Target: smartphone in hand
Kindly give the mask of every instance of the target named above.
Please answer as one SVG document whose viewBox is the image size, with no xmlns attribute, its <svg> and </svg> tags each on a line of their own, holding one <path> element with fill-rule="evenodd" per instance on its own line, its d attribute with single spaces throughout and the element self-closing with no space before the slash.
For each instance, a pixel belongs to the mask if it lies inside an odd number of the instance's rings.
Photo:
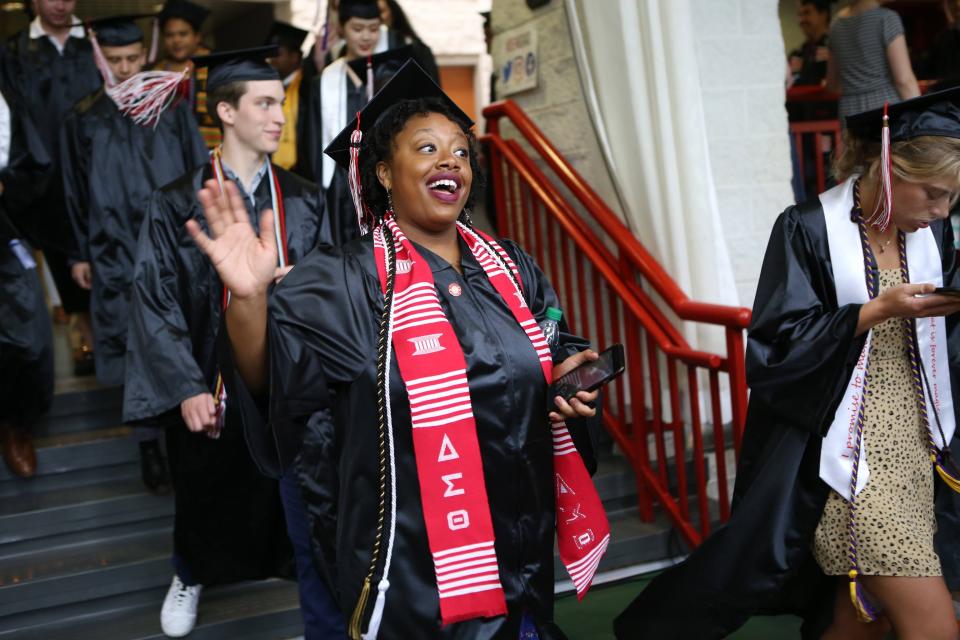
<svg viewBox="0 0 960 640">
<path fill-rule="evenodd" d="M 602 352 L 597 360 L 585 362 L 555 381 L 553 385 L 553 396 L 558 395 L 569 401 L 577 392 L 584 391 L 591 392 L 610 382 L 624 372 L 624 350 L 622 344 L 615 344 Z"/>
</svg>

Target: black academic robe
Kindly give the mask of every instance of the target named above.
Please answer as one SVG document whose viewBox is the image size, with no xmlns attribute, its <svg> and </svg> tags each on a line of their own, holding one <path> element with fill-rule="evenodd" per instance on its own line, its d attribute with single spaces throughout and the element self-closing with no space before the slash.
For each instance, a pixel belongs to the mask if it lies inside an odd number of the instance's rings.
<svg viewBox="0 0 960 640">
<path fill-rule="evenodd" d="M 553 589 L 554 509 L 552 444 L 547 416 L 549 398 L 541 367 L 529 340 L 469 250 L 462 245 L 462 277 L 448 263 L 420 246 L 418 250 L 431 266 L 442 307 L 458 337 L 464 353 L 500 567 L 509 615 L 441 626 L 436 581 L 426 535 L 413 450 L 409 402 L 395 357 L 391 363 L 392 416 L 397 466 L 397 524 L 389 591 L 379 637 L 383 640 L 419 638 L 516 640 L 524 611 L 534 618 L 543 640 L 565 637 L 553 622 Z M 376 391 L 376 356 L 379 318 L 383 303 L 370 234 L 339 248 L 323 247 L 310 254 L 276 289 L 269 303 L 270 398 L 259 403 L 269 406 L 269 437 L 279 443 L 280 454 L 265 465 L 284 465 L 283 457 L 303 443 L 299 466 L 318 564 L 347 618 L 353 613 L 371 557 L 378 513 L 378 473 Z M 533 260 L 509 241 L 502 242 L 520 269 L 526 303 L 538 321 L 543 321 L 548 306 L 560 307 L 555 292 Z M 588 345 L 563 329 L 555 358 L 562 359 Z M 245 394 L 234 394 L 244 405 L 244 428 L 260 428 L 258 406 Z M 367 625 L 383 563 L 382 554 L 363 628 Z M 587 458 L 593 455 L 588 443 L 573 433 Z M 463 295 L 453 296 L 447 287 L 459 283 Z M 233 373 L 233 388 L 243 386 Z"/>
<path fill-rule="evenodd" d="M 22 426 L 28 426 L 48 409 L 52 401 L 54 384 L 52 330 L 43 292 L 36 268 L 22 262 L 14 252 L 11 242 L 19 242 L 24 250 L 29 252 L 30 248 L 14 221 L 28 215 L 37 196 L 46 186 L 50 163 L 26 110 L 19 108 L 12 93 L 3 92 L 11 114 L 11 150 L 7 165 L 0 170 L 0 184 L 4 185 L 0 198 L 0 421 L 10 421 Z"/>
<path fill-rule="evenodd" d="M 69 36 L 61 56 L 47 37 L 31 39 L 27 28 L 8 40 L 3 59 L 4 75 L 35 122 L 41 140 L 51 160 L 53 173 L 49 186 L 30 217 L 22 223 L 21 230 L 43 250 L 52 249 L 62 253 L 69 253 L 75 250 L 75 242 L 65 206 L 59 164 L 59 132 L 63 119 L 75 104 L 98 89 L 102 83 L 101 76 L 95 65 L 90 41 Z"/>
<path fill-rule="evenodd" d="M 804 617 L 803 638 L 819 638 L 831 621 L 837 579 L 824 576 L 812 556 L 811 544 L 830 489 L 818 476 L 821 445 L 867 336 L 855 336 L 860 304 L 838 306 L 822 207 L 817 200 L 787 209 L 775 222 L 762 267 L 746 349 L 747 381 L 751 391 L 730 520 L 700 545 L 686 561 L 660 574 L 614 622 L 619 639 L 704 640 L 726 637 L 755 614 L 792 614 Z M 951 225 L 938 220 L 930 226 L 941 247 L 945 287 L 959 285 Z M 954 399 L 960 400 L 960 338 L 957 315 L 947 317 L 948 350 Z"/>
<path fill-rule="evenodd" d="M 222 315 L 222 284 L 205 255 L 198 249 L 183 226 L 190 217 L 207 229 L 196 193 L 213 174 L 209 162 L 154 193 L 139 239 L 131 300 L 124 395 L 124 419 L 139 424 L 165 426 L 176 501 L 174 548 L 198 582 L 208 585 L 277 575 L 288 556 L 288 542 L 277 483 L 259 473 L 250 455 L 229 386 L 225 427 L 218 441 L 188 431 L 182 421 L 179 407 L 182 400 L 213 391 L 218 368 L 215 345 Z M 328 238 L 316 187 L 275 166 L 283 198 L 290 263 L 297 264 L 319 242 Z M 247 203 L 252 224 L 256 225 L 261 211 L 271 207 L 269 183 L 265 175 L 255 193 L 256 207 Z"/>
<path fill-rule="evenodd" d="M 109 385 L 123 385 L 129 298 L 138 235 L 152 193 L 204 162 L 208 155 L 189 105 L 185 100 L 164 111 L 155 127 L 139 125 L 123 115 L 105 92 L 99 90 L 77 104 L 65 120 L 60 137 L 61 165 L 66 205 L 77 242 L 77 251 L 71 259 L 90 263 L 92 267 L 91 315 L 95 338 L 96 373 L 100 382 Z"/>
</svg>

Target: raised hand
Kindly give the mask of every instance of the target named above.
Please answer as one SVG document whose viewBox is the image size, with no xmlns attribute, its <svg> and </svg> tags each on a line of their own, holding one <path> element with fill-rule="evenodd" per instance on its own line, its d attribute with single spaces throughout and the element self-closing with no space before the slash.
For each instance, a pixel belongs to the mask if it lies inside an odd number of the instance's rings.
<svg viewBox="0 0 960 640">
<path fill-rule="evenodd" d="M 273 211 L 267 210 L 261 213 L 259 235 L 250 223 L 247 211 L 239 191 L 232 181 L 224 181 L 222 193 L 217 181 L 209 180 L 198 194 L 211 235 L 207 235 L 195 220 L 189 220 L 186 224 L 187 230 L 200 249 L 207 255 L 219 276 L 234 298 L 251 298 L 264 294 L 274 279 L 278 261 L 278 250 L 275 237 Z"/>
</svg>

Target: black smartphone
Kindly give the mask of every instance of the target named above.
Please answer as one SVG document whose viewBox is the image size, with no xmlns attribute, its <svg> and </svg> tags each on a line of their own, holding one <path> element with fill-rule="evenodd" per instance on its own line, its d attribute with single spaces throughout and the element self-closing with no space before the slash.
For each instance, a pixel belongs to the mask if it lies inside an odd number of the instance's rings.
<svg viewBox="0 0 960 640">
<path fill-rule="evenodd" d="M 598 360 L 586 362 L 566 374 L 554 382 L 554 396 L 558 395 L 568 400 L 580 391 L 594 391 L 624 373 L 624 349 L 622 344 L 614 344 L 600 354 Z"/>
<path fill-rule="evenodd" d="M 948 295 L 953 296 L 960 296 L 960 288 L 954 287 L 937 287 L 934 292 L 936 294 Z"/>
</svg>

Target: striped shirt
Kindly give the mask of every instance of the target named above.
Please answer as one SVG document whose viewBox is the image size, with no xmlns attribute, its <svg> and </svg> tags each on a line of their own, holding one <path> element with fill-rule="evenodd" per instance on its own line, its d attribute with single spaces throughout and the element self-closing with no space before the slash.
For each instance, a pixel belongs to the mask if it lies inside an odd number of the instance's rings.
<svg viewBox="0 0 960 640">
<path fill-rule="evenodd" d="M 887 57 L 887 48 L 894 39 L 904 33 L 903 25 L 898 14 L 891 10 L 877 7 L 857 15 L 837 19 L 831 28 L 829 39 L 829 48 L 836 64 L 841 86 L 840 115 L 846 116 L 882 106 L 885 101 L 896 102 L 900 99 L 895 87 Z"/>
</svg>

